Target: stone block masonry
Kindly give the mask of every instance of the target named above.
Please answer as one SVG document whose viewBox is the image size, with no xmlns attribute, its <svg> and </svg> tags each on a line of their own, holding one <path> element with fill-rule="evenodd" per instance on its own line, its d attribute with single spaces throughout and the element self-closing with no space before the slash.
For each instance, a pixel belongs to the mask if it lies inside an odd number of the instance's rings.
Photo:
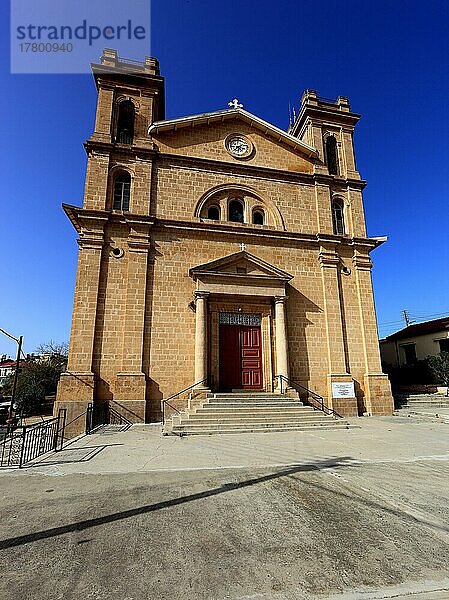
<svg viewBox="0 0 449 600">
<path fill-rule="evenodd" d="M 381 242 L 366 235 L 362 193 L 365 184 L 355 169 L 352 135 L 359 116 L 351 111 L 346 98 L 323 102 L 311 89 L 305 93 L 296 123 L 285 133 L 239 107 L 165 121 L 164 84 L 157 61 L 149 58 L 131 73 L 110 49 L 99 64 L 92 67 L 98 91 L 95 131 L 85 144 L 88 160 L 83 207 L 63 206 L 79 235 L 79 253 L 68 367 L 59 384 L 56 407 L 68 407 L 77 434 L 88 402 L 108 402 L 133 422 L 161 420 L 161 400 L 205 378 L 204 388 L 219 391 L 223 383 L 219 366 L 225 358 L 241 370 L 244 359 L 238 354 L 225 357 L 220 335 L 219 312 L 260 315 L 261 356 L 258 376 L 264 391 L 277 391 L 281 374 L 322 395 L 329 407 L 346 416 L 361 414 L 392 414 L 393 404 L 388 380 L 381 371 L 371 276 L 371 253 Z M 331 397 L 333 382 L 354 383 L 355 397 L 340 399 Z M 230 138 L 241 140 L 248 153 L 242 158 L 227 144 Z M 327 137 L 334 136 L 336 157 L 325 156 Z M 126 136 L 120 135 L 124 102 L 129 110 Z M 336 227 L 335 205 L 341 206 L 342 215 Z M 119 175 L 127 177 L 130 184 L 121 187 Z M 112 207 L 126 197 L 121 211 Z"/>
</svg>

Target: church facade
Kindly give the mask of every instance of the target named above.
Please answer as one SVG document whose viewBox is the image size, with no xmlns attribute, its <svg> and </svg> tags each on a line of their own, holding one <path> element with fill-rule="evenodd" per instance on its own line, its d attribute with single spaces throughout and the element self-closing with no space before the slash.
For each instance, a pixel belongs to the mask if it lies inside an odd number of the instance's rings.
<svg viewBox="0 0 449 600">
<path fill-rule="evenodd" d="M 94 132 L 85 144 L 88 160 L 83 207 L 63 205 L 80 238 L 68 368 L 59 381 L 56 408 L 68 408 L 68 422 L 85 413 L 88 402 L 105 402 L 132 421 L 160 421 L 162 400 L 193 384 L 205 391 L 245 390 L 275 392 L 295 381 L 325 397 L 327 405 L 345 416 L 392 414 L 393 405 L 389 381 L 381 369 L 371 275 L 370 253 L 386 239 L 367 237 L 362 195 L 365 184 L 356 168 L 352 135 L 360 115 L 352 113 L 347 98 L 340 96 L 334 101 L 321 99 L 312 89 L 303 94 L 299 115 L 286 132 L 245 110 L 236 99 L 224 110 L 167 120 L 164 113 L 164 82 L 156 59 L 148 57 L 140 64 L 120 59 L 114 50 L 105 49 L 100 64 L 91 65 L 99 95 Z"/>
</svg>

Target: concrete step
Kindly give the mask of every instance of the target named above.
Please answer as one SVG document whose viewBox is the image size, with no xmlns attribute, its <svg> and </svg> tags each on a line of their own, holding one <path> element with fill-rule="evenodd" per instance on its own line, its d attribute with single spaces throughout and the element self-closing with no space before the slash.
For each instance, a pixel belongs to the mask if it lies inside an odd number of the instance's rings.
<svg viewBox="0 0 449 600">
<path fill-rule="evenodd" d="M 310 412 L 314 412 L 312 407 L 308 406 L 240 406 L 236 406 L 229 408 L 226 406 L 213 406 L 208 405 L 198 408 L 194 414 L 198 415 L 213 414 L 227 414 L 231 413 L 237 415 L 260 415 L 264 414 L 271 415 L 283 414 L 287 415 L 294 414 L 305 414 Z"/>
<path fill-rule="evenodd" d="M 275 416 L 268 416 L 264 417 L 259 415 L 242 417 L 238 416 L 228 415 L 219 417 L 214 415 L 191 415 L 186 419 L 181 418 L 181 424 L 189 424 L 189 423 L 201 425 L 211 423 L 226 423 L 240 425 L 238 424 L 257 423 L 274 423 L 278 424 L 283 423 L 289 424 L 287 423 L 310 421 L 329 421 L 330 417 L 327 416 L 322 414 L 315 414 L 288 416 L 283 415 Z"/>
<path fill-rule="evenodd" d="M 199 420 L 191 419 L 181 420 L 181 424 L 174 427 L 179 428 L 192 428 L 219 428 L 222 426 L 228 427 L 233 429 L 249 425 L 253 426 L 270 427 L 286 425 L 305 424 L 310 424 L 312 425 L 317 423 L 328 424 L 332 424 L 338 422 L 330 417 L 325 416 L 320 418 L 286 419 L 271 420 L 255 419 L 250 419 L 247 421 L 243 421 L 235 419 L 205 419 Z"/>
<path fill-rule="evenodd" d="M 395 396 L 398 400 L 411 401 L 417 400 L 424 401 L 442 400 L 446 399 L 449 400 L 449 397 L 444 394 L 398 394 Z"/>
<path fill-rule="evenodd" d="M 404 398 L 404 401 L 411 402 L 427 402 L 431 403 L 436 401 L 437 402 L 449 402 L 449 397 L 442 395 L 440 396 L 434 396 L 430 397 L 424 396 L 420 396 Z"/>
<path fill-rule="evenodd" d="M 208 394 L 206 402 L 194 412 L 181 415 L 181 421 L 172 427 L 167 426 L 165 433 L 171 433 L 175 435 L 208 435 L 224 433 L 258 432 L 275 431 L 304 430 L 316 428 L 333 429 L 346 429 L 350 427 L 349 423 L 344 420 L 337 420 L 309 406 L 305 406 L 297 397 L 289 397 L 282 395 L 263 392 L 238 392 L 234 393 L 220 393 Z"/>
<path fill-rule="evenodd" d="M 240 408 L 248 410 L 254 410 L 266 408 L 269 409 L 278 409 L 299 408 L 304 408 L 303 403 L 295 402 L 283 402 L 281 401 L 276 403 L 266 402 L 240 402 L 235 401 L 231 402 L 215 402 L 211 403 L 209 402 L 203 405 L 205 407 L 209 407 L 212 409 L 220 408 L 221 409 L 236 409 Z"/>
<path fill-rule="evenodd" d="M 200 427 L 176 426 L 171 433 L 177 435 L 208 435 L 227 434 L 250 433 L 263 433 L 289 431 L 303 431 L 320 429 L 320 431 L 329 429 L 334 430 L 350 429 L 356 427 L 344 421 L 336 421 L 325 423 L 305 423 L 301 424 L 284 426 L 280 427 L 276 425 L 269 426 L 263 425 L 240 426 L 239 428 L 221 427 L 212 428 L 204 427 Z"/>
<path fill-rule="evenodd" d="M 405 404 L 401 404 L 400 409 L 411 408 L 409 409 L 416 408 L 425 408 L 429 409 L 442 408 L 449 408 L 449 402 L 431 402 L 433 403 L 425 402 L 420 402 L 416 401 L 414 402 L 409 402 Z"/>
<path fill-rule="evenodd" d="M 274 396 L 264 397 L 259 395 L 257 396 L 245 396 L 235 395 L 232 396 L 208 397 L 206 401 L 211 403 L 220 402 L 235 402 L 235 401 L 251 403 L 270 402 L 274 403 L 277 402 L 294 402 L 300 400 L 297 398 L 291 398 L 283 396 Z"/>
<path fill-rule="evenodd" d="M 280 393 L 273 392 L 255 391 L 246 391 L 244 390 L 240 392 L 218 392 L 208 393 L 206 397 L 283 397 Z"/>
</svg>

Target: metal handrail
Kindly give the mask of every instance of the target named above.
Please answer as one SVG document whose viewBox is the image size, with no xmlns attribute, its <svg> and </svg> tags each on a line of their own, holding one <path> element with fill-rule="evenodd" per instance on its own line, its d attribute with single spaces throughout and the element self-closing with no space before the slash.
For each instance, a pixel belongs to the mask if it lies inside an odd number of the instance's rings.
<svg viewBox="0 0 449 600">
<path fill-rule="evenodd" d="M 170 396 L 166 399 L 161 401 L 162 411 L 162 423 L 165 424 L 165 406 L 166 404 L 180 415 L 182 413 L 178 409 L 169 403 L 169 401 L 186 392 L 207 381 L 207 378 L 202 379 L 204 380 L 199 381 L 188 387 Z"/>
<path fill-rule="evenodd" d="M 330 409 L 324 402 L 324 398 L 317 393 L 309 389 L 305 386 L 294 380 L 290 379 L 283 375 L 278 375 L 277 377 L 279 380 L 279 387 L 282 395 L 283 391 L 283 381 L 295 388 L 298 387 L 302 390 L 306 391 L 308 395 L 307 397 L 307 401 L 314 409 L 318 409 L 326 414 L 340 418 L 344 417 L 338 413 L 334 409 Z M 311 402 L 311 399 L 319 404 L 319 406 L 317 406 Z"/>
<path fill-rule="evenodd" d="M 25 426 L 19 426 L 6 432 L 0 442 L 0 467 L 20 467 L 40 456 L 52 450 L 56 452 L 63 449 L 67 409 L 59 409 L 57 417 L 33 424 Z"/>
</svg>

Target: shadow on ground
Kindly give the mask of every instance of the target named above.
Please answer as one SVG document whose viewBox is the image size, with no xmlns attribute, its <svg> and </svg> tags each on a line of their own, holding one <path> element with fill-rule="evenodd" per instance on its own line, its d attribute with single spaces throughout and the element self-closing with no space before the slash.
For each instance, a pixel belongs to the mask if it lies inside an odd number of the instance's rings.
<svg viewBox="0 0 449 600">
<path fill-rule="evenodd" d="M 259 477 L 239 482 L 226 483 L 219 487 L 201 492 L 127 510 L 114 513 L 100 517 L 89 519 L 42 531 L 6 539 L 0 541 L 0 549 L 6 549 L 37 541 L 62 535 L 121 520 L 198 500 L 215 496 L 231 491 L 249 487 L 257 484 L 307 471 L 317 471 L 323 468 L 336 468 L 350 464 L 354 460 L 350 457 L 333 458 L 309 464 L 297 465 Z"/>
</svg>

